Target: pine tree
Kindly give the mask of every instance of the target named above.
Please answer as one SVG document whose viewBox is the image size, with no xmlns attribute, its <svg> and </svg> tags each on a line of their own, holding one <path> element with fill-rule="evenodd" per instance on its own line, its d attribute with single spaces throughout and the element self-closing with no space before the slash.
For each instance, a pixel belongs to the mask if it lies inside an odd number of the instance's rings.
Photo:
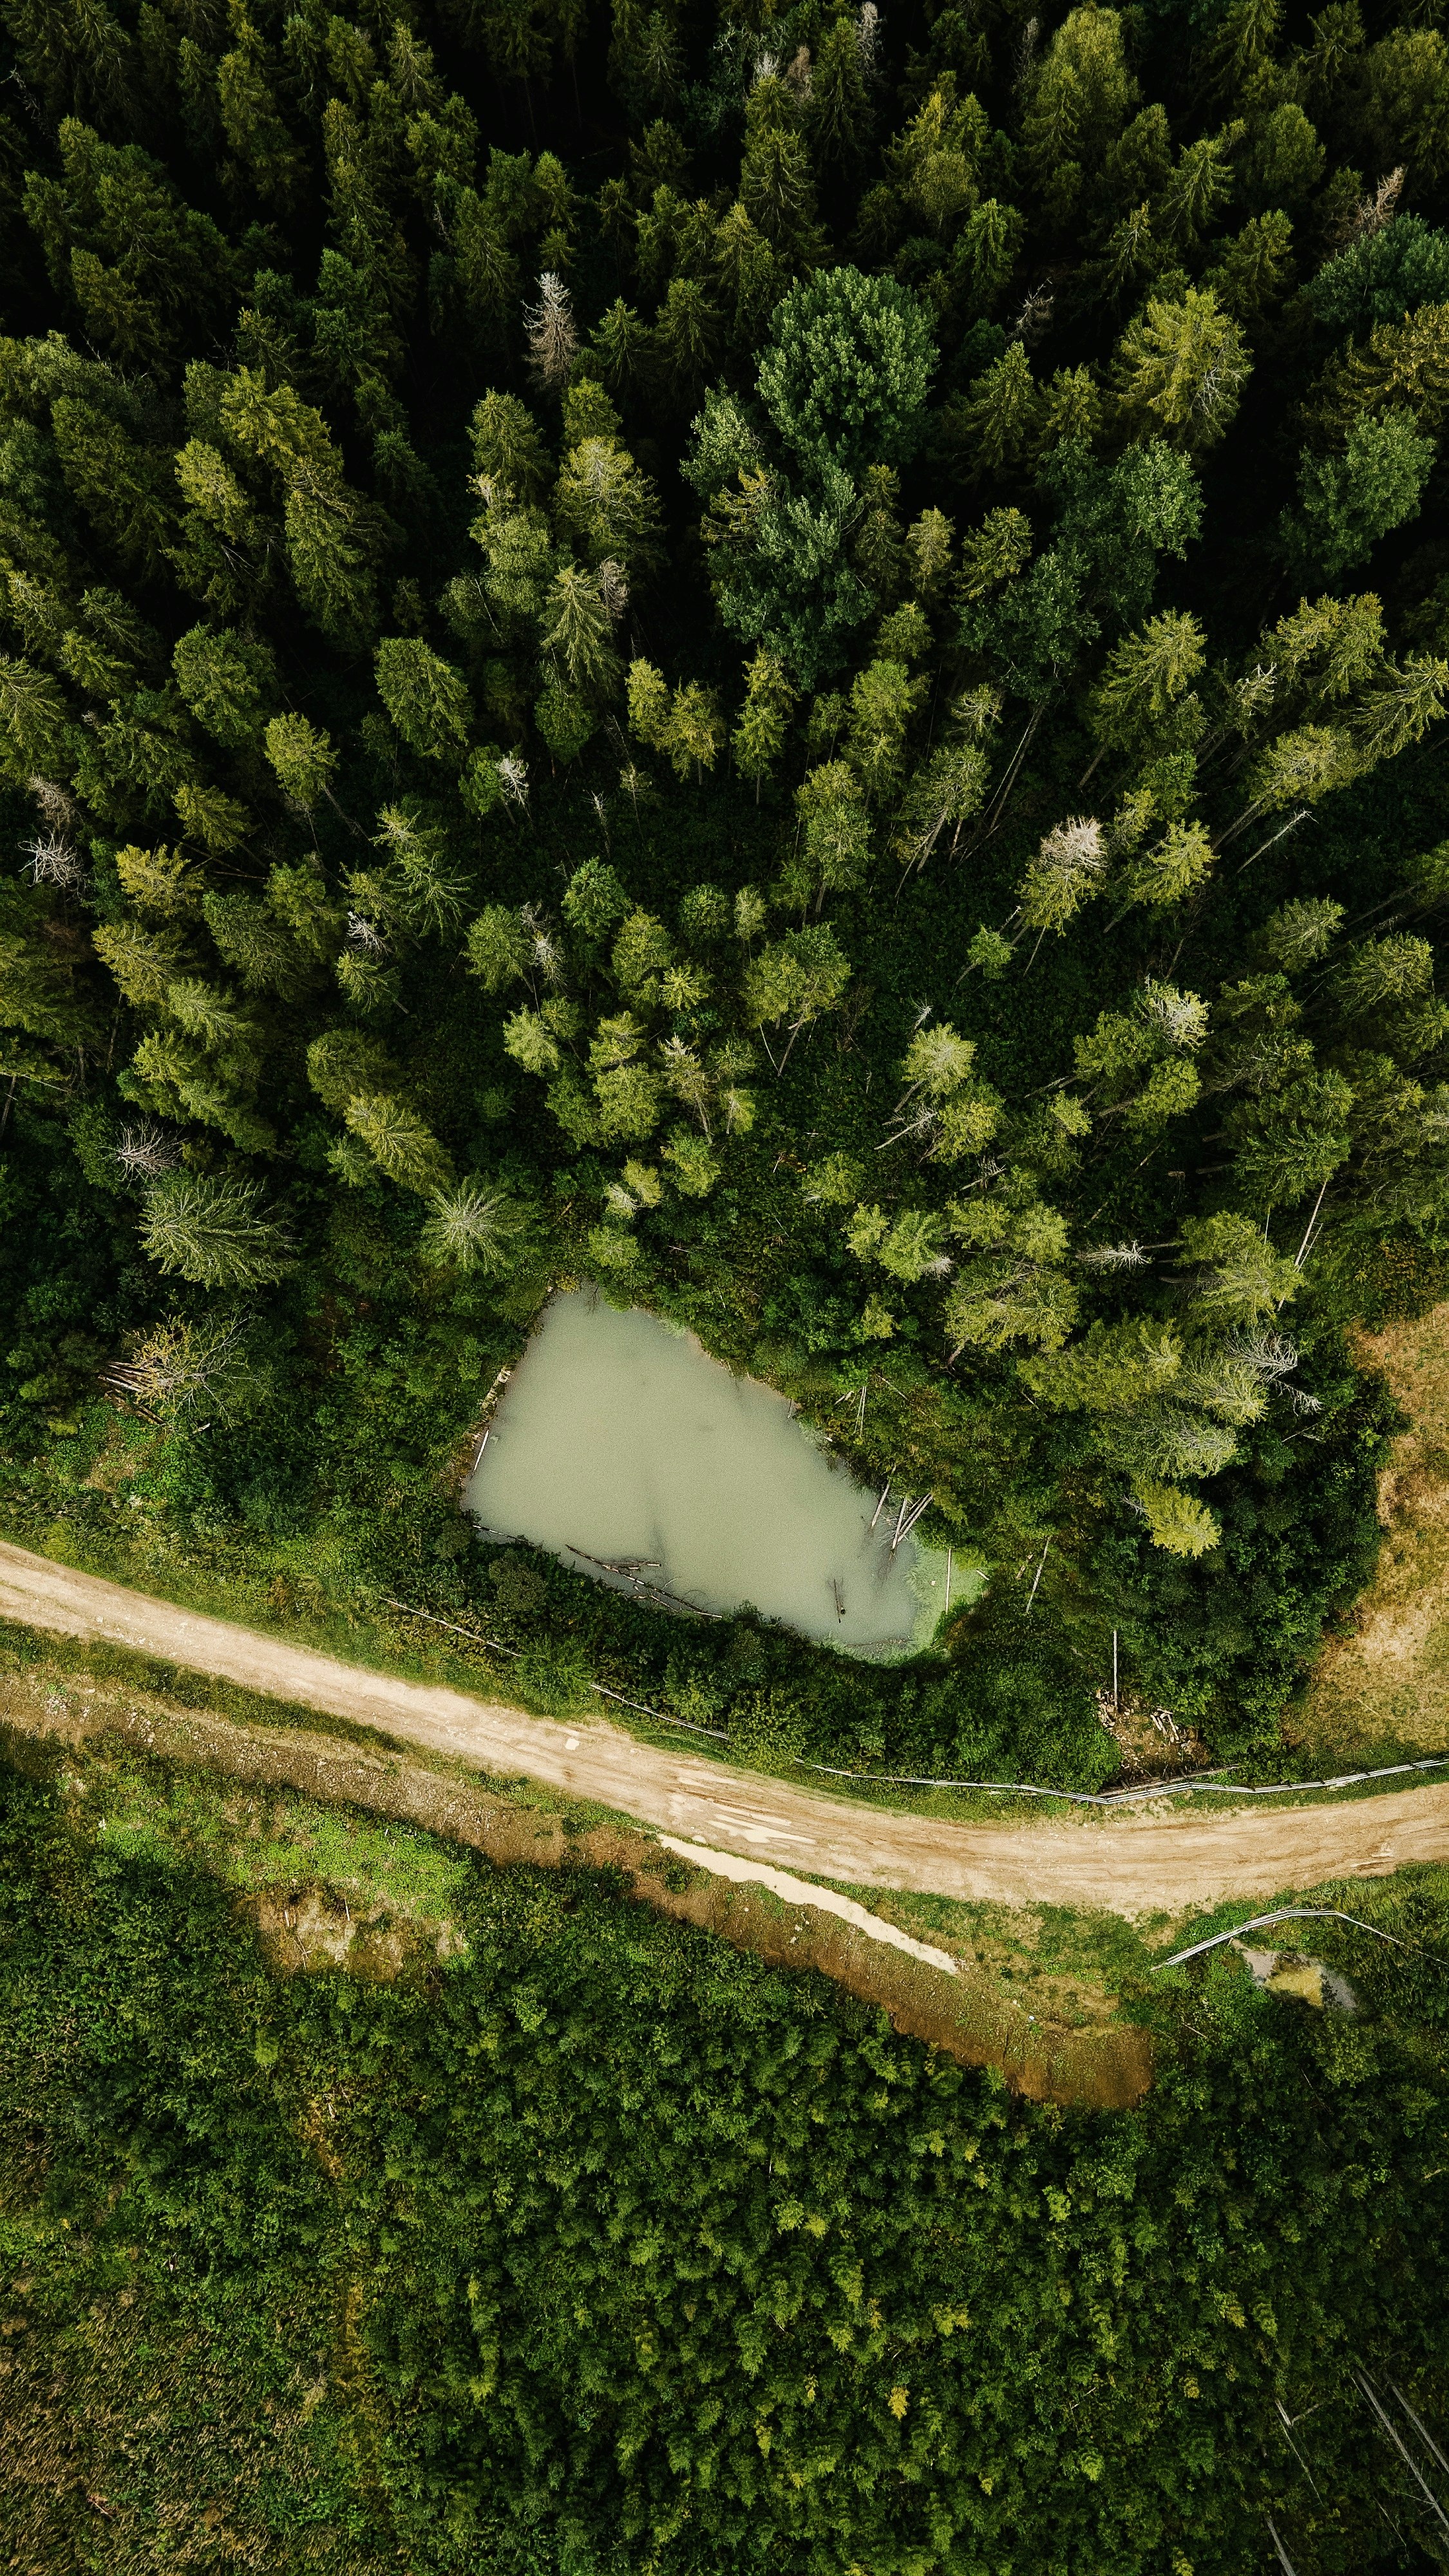
<svg viewBox="0 0 1449 2576">
<path fill-rule="evenodd" d="M 374 660 L 378 689 L 389 716 L 408 746 L 425 759 L 457 761 L 467 746 L 472 719 L 471 699 L 462 675 L 417 637 L 384 638 L 375 648 Z"/>
<path fill-rule="evenodd" d="M 1022 919 L 1029 930 L 1062 932 L 1084 903 L 1102 891 L 1108 867 L 1102 826 L 1093 818 L 1075 817 L 1058 824 L 1043 838 L 1036 857 L 1030 862 L 1019 889 Z"/>
<path fill-rule="evenodd" d="M 506 1191 L 491 1188 L 471 1177 L 451 1191 L 441 1191 L 430 1201 L 430 1212 L 419 1239 L 419 1253 L 428 1264 L 467 1275 L 477 1270 L 487 1276 L 504 1274 L 515 1264 L 525 1221 L 524 1211 Z"/>
<path fill-rule="evenodd" d="M 163 847 L 148 849 L 129 845 L 116 852 L 114 861 L 117 877 L 127 895 L 140 911 L 164 920 L 199 917 L 206 883 L 200 872 L 186 860 L 182 850 Z"/>
<path fill-rule="evenodd" d="M 977 529 L 968 531 L 962 542 L 960 568 L 955 586 L 958 597 L 968 603 L 978 602 L 1003 583 L 1013 578 L 1030 558 L 1033 541 L 1031 522 L 1014 507 L 990 511 Z"/>
<path fill-rule="evenodd" d="M 71 767 L 72 725 L 64 694 L 52 676 L 25 660 L 0 655 L 0 714 L 5 772 L 19 785 L 33 775 L 67 775 Z"/>
<path fill-rule="evenodd" d="M 841 17 L 827 27 L 817 46 L 808 103 L 808 129 L 817 164 L 822 171 L 851 172 L 861 163 L 872 119 L 858 23 L 850 17 Z"/>
<path fill-rule="evenodd" d="M 736 767 L 742 776 L 755 779 L 757 804 L 759 800 L 760 782 L 777 761 L 784 744 L 787 723 L 796 695 L 778 658 L 762 647 L 747 667 L 745 701 L 730 744 Z"/>
<path fill-rule="evenodd" d="M 480 481 L 499 486 L 524 505 L 540 500 L 550 478 L 551 466 L 537 422 L 518 397 L 492 390 L 482 397 L 473 412 L 470 428 L 473 468 Z"/>
<path fill-rule="evenodd" d="M 972 485 L 988 474 L 998 474 L 1020 463 L 1035 443 L 1038 434 L 1039 400 L 1025 348 L 1015 341 L 977 380 L 964 398 L 950 407 L 950 431 L 963 479 Z"/>
<path fill-rule="evenodd" d="M 653 348 L 657 370 L 679 407 L 692 406 L 712 368 L 721 337 L 720 317 L 702 281 L 678 276 L 671 281 L 654 323 Z"/>
<path fill-rule="evenodd" d="M 1025 232 L 1025 221 L 1016 207 L 989 197 L 972 210 L 960 233 L 953 255 L 953 265 L 962 279 L 971 307 L 982 316 L 989 314 L 998 303 L 1016 265 Z"/>
<path fill-rule="evenodd" d="M 787 1045 L 777 1070 L 782 1070 L 799 1034 L 824 1013 L 840 1006 L 852 970 L 828 925 L 817 925 L 784 934 L 783 939 L 748 961 L 742 980 L 742 999 L 748 1025 L 759 1029 L 782 1020 L 789 1022 Z"/>
<path fill-rule="evenodd" d="M 847 736 L 847 757 L 861 783 L 868 802 L 886 802 L 898 786 L 904 771 L 906 735 L 912 717 L 930 685 L 922 679 L 912 680 L 902 664 L 876 659 L 852 683 Z"/>
<path fill-rule="evenodd" d="M 424 1121 L 397 1096 L 377 1092 L 356 1094 L 347 1100 L 344 1115 L 347 1126 L 365 1146 L 380 1170 L 400 1187 L 428 1199 L 445 1190 L 452 1176 L 450 1159 Z"/>
<path fill-rule="evenodd" d="M 656 571 L 664 560 L 662 518 L 655 486 L 615 440 L 592 435 L 569 447 L 553 493 L 553 514 L 558 527 L 575 538 L 596 567 L 612 559 L 634 583 Z"/>
<path fill-rule="evenodd" d="M 338 755 L 329 735 L 300 714 L 290 713 L 272 717 L 265 729 L 265 750 L 285 797 L 304 812 L 309 811 L 328 790 Z"/>
<path fill-rule="evenodd" d="M 1092 700 L 1090 717 L 1093 733 L 1103 748 L 1123 752 L 1150 741 L 1155 750 L 1172 747 L 1184 739 L 1183 715 L 1188 687 L 1206 665 L 1206 641 L 1198 621 L 1189 613 L 1169 610 L 1114 647 Z"/>
<path fill-rule="evenodd" d="M 52 406 L 52 429 L 64 478 L 103 542 L 111 547 L 124 565 L 151 578 L 159 578 L 165 570 L 165 549 L 174 521 L 171 457 L 141 446 L 118 421 L 78 399 L 61 394 Z"/>
<path fill-rule="evenodd" d="M 611 621 L 597 576 L 570 564 L 553 576 L 541 623 L 541 650 L 557 662 L 573 694 L 594 701 L 616 691 L 623 669 L 613 646 Z"/>
<path fill-rule="evenodd" d="M 579 346 L 569 290 L 557 273 L 545 271 L 539 278 L 538 300 L 524 311 L 529 369 L 544 388 L 555 392 L 566 382 Z"/>
<path fill-rule="evenodd" d="M 233 1177 L 183 1170 L 165 1178 L 147 1192 L 141 1239 L 148 1255 L 164 1273 L 178 1275 L 199 1286 L 217 1289 L 257 1287 L 279 1279 L 291 1264 L 291 1247 L 284 1227 L 276 1217 L 262 1212 L 260 1187 Z"/>
<path fill-rule="evenodd" d="M 1116 398 L 1122 423 L 1150 435 L 1165 435 L 1188 448 L 1204 448 L 1223 436 L 1231 423 L 1252 364 L 1240 329 L 1208 290 L 1186 288 L 1176 300 L 1150 298 L 1145 315 L 1130 323 L 1118 346 L 1115 369 Z"/>
<path fill-rule="evenodd" d="M 528 968 L 532 952 L 527 930 L 519 915 L 501 905 L 490 905 L 469 927 L 465 944 L 465 961 L 471 972 L 478 976 L 489 994 L 497 993 L 522 976 Z"/>
<path fill-rule="evenodd" d="M 286 214 L 301 194 L 304 164 L 277 105 L 261 40 L 240 10 L 237 19 L 238 44 L 221 58 L 216 70 L 216 91 L 226 143 L 248 175 L 259 196 Z"/>
<path fill-rule="evenodd" d="M 356 650 L 374 635 L 378 618 L 370 536 L 361 506 L 339 479 L 310 477 L 294 482 L 287 491 L 284 520 L 287 555 L 298 600 L 324 636 L 346 650 Z"/>
<path fill-rule="evenodd" d="M 610 392 L 625 402 L 644 384 L 650 357 L 650 334 L 635 310 L 618 298 L 600 317 L 589 345 L 589 361 L 596 366 Z"/>
<path fill-rule="evenodd" d="M 278 685 L 274 657 L 266 645 L 226 628 L 196 627 L 181 637 L 173 650 L 172 666 L 183 697 L 200 723 L 226 748 L 236 748 L 257 738 L 267 720 L 267 703 L 275 700 Z"/>
</svg>

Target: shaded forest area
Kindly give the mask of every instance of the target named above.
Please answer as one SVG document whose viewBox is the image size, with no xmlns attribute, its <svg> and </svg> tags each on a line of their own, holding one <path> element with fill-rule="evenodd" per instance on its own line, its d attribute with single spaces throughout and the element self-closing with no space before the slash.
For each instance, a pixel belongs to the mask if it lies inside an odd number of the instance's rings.
<svg viewBox="0 0 1449 2576">
<path fill-rule="evenodd" d="M 146 1579 L 204 1577 L 318 1615 L 398 1596 L 521 1648 L 520 1687 L 563 1706 L 591 1673 L 763 1753 L 1089 1783 L 1116 1766 L 1091 1704 L 1119 1630 L 1127 1681 L 1224 1754 L 1272 1756 L 1303 1665 L 1373 1559 L 1373 1476 L 1393 1412 L 1347 1361 L 1343 1325 L 1428 1301 L 1444 1284 L 1448 1004 L 1437 995 L 1449 597 L 1439 440 L 1449 408 L 1449 54 L 1431 13 L 1143 5 L 1042 20 L 1008 8 L 386 6 L 357 11 L 8 0 L 0 173 L 7 334 L 0 346 L 0 730 L 6 841 L 0 896 L 5 1523 L 14 1536 Z M 567 1276 L 652 1304 L 791 1394 L 862 1472 L 934 1497 L 921 1532 L 992 1562 L 985 1600 L 899 1673 L 858 1670 L 750 1620 L 685 1626 L 473 1537 L 453 1502 L 459 1446 L 550 1283 Z"/>
</svg>

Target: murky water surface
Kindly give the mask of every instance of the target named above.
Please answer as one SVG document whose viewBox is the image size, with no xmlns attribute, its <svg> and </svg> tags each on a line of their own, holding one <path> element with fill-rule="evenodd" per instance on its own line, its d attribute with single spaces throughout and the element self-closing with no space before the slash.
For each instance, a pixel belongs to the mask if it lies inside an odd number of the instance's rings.
<svg viewBox="0 0 1449 2576">
<path fill-rule="evenodd" d="M 641 1309 L 619 1312 L 586 1289 L 553 1298 L 506 1389 L 464 1501 L 492 1533 L 524 1538 L 605 1581 L 727 1614 L 747 1605 L 812 1637 L 858 1652 L 898 1653 L 928 1638 L 946 1603 L 946 1557 L 907 1538 L 892 1553 L 900 1496 L 894 1495 L 871 1528 L 877 1497 L 816 1447 L 784 1398 L 757 1381 L 733 1376 L 688 1337 Z M 982 1575 L 956 1558 L 950 1579 L 953 1603 L 976 1592 Z"/>
</svg>

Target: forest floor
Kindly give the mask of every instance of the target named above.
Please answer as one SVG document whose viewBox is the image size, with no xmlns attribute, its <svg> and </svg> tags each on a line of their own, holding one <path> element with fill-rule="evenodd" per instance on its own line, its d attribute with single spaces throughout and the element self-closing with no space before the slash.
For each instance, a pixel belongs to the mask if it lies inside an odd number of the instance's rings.
<svg viewBox="0 0 1449 2576">
<path fill-rule="evenodd" d="M 1331 1745 L 1336 1757 L 1354 1758 L 1355 1748 L 1394 1743 L 1431 1753 L 1449 1748 L 1449 1301 L 1412 1320 L 1353 1335 L 1355 1360 L 1383 1375 L 1407 1419 L 1379 1479 L 1379 1514 L 1385 1536 L 1374 1578 L 1355 1606 L 1351 1624 L 1322 1655 L 1293 1737 L 1298 1754 Z"/>
<path fill-rule="evenodd" d="M 556 1796 L 634 1819 L 668 1835 L 858 1889 L 891 1889 L 1012 1907 L 1083 1907 L 1124 1916 L 1167 1915 L 1338 1879 L 1377 1877 L 1410 1864 L 1449 1861 L 1449 1784 L 1291 1806 L 1277 1801 L 1205 1815 L 1154 1799 L 1131 1811 L 977 1825 L 881 1808 L 703 1758 L 690 1750 L 648 1745 L 605 1721 L 547 1719 L 454 1690 L 379 1673 L 155 1599 L 0 1542 L 0 1619 L 157 1657 L 451 1759 L 461 1773 L 541 1784 Z"/>
</svg>

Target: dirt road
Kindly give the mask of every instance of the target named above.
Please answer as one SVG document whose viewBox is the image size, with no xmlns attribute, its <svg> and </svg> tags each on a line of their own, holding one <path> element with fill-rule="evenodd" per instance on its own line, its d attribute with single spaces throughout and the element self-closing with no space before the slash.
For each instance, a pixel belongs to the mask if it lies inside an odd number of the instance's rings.
<svg viewBox="0 0 1449 2576">
<path fill-rule="evenodd" d="M 77 1637 L 107 1640 L 448 1753 L 496 1777 L 524 1776 L 638 1819 L 668 1834 L 784 1864 L 808 1876 L 1020 1906 L 1044 1902 L 1106 1909 L 1130 1916 L 1205 1907 L 1231 1897 L 1260 1898 L 1337 1877 L 1384 1875 L 1409 1862 L 1449 1861 L 1449 1784 L 1329 1806 L 1221 1814 L 1114 1814 L 1064 1822 L 964 1824 L 881 1810 L 638 1742 L 605 1721 L 564 1724 L 457 1692 L 374 1673 L 272 1636 L 184 1610 L 0 1542 L 0 1617 Z"/>
</svg>

